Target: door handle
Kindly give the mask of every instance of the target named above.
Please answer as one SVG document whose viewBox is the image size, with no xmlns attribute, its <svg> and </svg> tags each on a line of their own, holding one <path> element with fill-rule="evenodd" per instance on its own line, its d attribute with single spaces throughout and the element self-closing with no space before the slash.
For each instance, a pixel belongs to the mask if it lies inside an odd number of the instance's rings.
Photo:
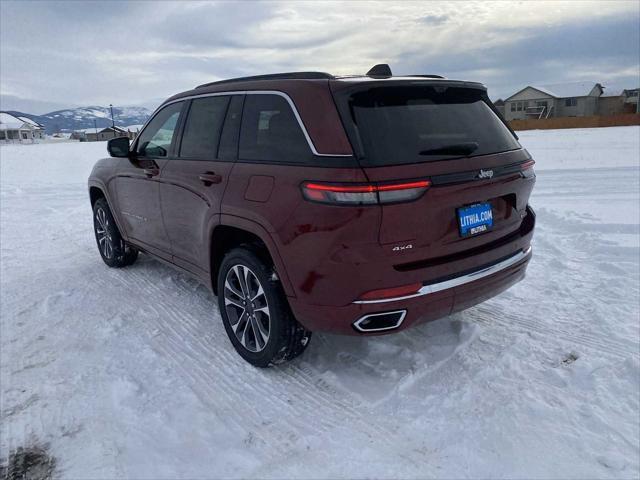
<svg viewBox="0 0 640 480">
<path fill-rule="evenodd" d="M 199 179 L 203 182 L 205 186 L 209 186 L 213 184 L 217 184 L 221 183 L 222 179 L 223 178 L 219 175 L 218 175 L 213 172 L 206 172 L 199 175 Z"/>
<path fill-rule="evenodd" d="M 159 169 L 157 168 L 144 168 L 143 171 L 145 175 L 149 178 L 156 176 L 159 174 Z"/>
</svg>

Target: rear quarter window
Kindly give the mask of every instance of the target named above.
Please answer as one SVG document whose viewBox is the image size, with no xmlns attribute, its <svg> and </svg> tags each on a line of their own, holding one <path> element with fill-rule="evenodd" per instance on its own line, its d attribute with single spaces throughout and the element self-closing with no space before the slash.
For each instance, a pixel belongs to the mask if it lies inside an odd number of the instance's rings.
<svg viewBox="0 0 640 480">
<path fill-rule="evenodd" d="M 291 164 L 303 164 L 312 162 L 313 155 L 291 107 L 285 98 L 272 94 L 249 94 L 245 98 L 239 146 L 239 160 Z"/>
</svg>

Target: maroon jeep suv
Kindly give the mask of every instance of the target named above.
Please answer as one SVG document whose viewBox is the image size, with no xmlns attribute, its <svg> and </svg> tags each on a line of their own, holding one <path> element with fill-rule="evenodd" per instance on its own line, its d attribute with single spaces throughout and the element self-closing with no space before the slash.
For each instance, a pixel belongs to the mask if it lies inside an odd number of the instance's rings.
<svg viewBox="0 0 640 480">
<path fill-rule="evenodd" d="M 123 267 L 134 263 L 140 250 L 198 278 L 217 295 L 220 313 L 229 338 L 241 357 L 261 368 L 296 357 L 304 351 L 313 331 L 358 335 L 388 334 L 465 309 L 500 293 L 523 278 L 530 258 L 535 216 L 528 202 L 535 180 L 534 161 L 490 101 L 482 83 L 449 80 L 435 75 L 393 76 L 387 65 L 377 65 L 364 76 L 339 77 L 319 72 L 301 72 L 248 77 L 205 84 L 167 99 L 155 112 L 130 147 L 128 138 L 115 138 L 108 143 L 110 157 L 98 161 L 88 181 L 98 250 L 109 267 Z"/>
</svg>

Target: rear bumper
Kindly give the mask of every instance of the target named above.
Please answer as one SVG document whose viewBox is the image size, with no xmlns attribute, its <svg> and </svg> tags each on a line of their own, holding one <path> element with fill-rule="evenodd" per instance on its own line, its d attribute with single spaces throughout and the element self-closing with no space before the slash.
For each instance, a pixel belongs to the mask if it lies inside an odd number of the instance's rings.
<svg viewBox="0 0 640 480">
<path fill-rule="evenodd" d="M 520 262 L 531 253 L 531 247 L 528 248 L 497 262 L 466 273 L 457 275 L 450 278 L 425 284 L 417 293 L 406 296 L 376 300 L 358 300 L 352 303 L 361 304 L 373 304 L 394 302 L 432 294 L 441 291 L 447 290 L 473 282 L 485 277 L 490 276 Z"/>
<path fill-rule="evenodd" d="M 527 266 L 531 256 L 531 247 L 528 246 L 499 261 L 453 277 L 441 279 L 424 285 L 420 292 L 410 296 L 380 301 L 355 302 L 345 306 L 325 306 L 311 305 L 294 298 L 289 299 L 292 308 L 299 321 L 307 328 L 313 331 L 322 331 L 348 335 L 377 334 L 392 333 L 422 323 L 440 318 L 480 303 L 502 292 L 524 278 Z M 375 328 L 367 332 L 360 331 L 353 325 L 365 316 L 398 311 L 406 311 L 398 325 L 392 328 L 379 329 Z"/>
</svg>

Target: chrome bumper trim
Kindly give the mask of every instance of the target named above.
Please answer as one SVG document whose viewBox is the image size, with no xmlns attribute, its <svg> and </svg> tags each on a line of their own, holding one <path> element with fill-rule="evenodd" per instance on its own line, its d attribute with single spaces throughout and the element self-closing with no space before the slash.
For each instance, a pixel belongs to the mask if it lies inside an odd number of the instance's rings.
<svg viewBox="0 0 640 480">
<path fill-rule="evenodd" d="M 509 267 L 523 260 L 531 254 L 531 245 L 525 250 L 521 251 L 510 257 L 500 262 L 485 268 L 473 272 L 468 274 L 457 277 L 441 282 L 423 286 L 419 291 L 414 294 L 400 297 L 388 298 L 376 300 L 359 300 L 352 302 L 355 304 L 370 304 L 394 302 L 426 295 L 463 285 L 496 273 Z"/>
</svg>

